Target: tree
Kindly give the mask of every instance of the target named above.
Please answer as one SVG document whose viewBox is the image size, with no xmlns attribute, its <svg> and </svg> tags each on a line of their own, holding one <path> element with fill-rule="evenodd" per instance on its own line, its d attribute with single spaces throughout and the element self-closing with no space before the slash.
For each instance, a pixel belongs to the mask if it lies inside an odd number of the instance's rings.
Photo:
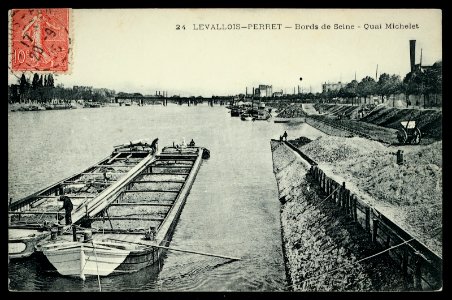
<svg viewBox="0 0 452 300">
<path fill-rule="evenodd" d="M 366 76 L 366 77 L 362 79 L 362 81 L 358 83 L 357 90 L 359 96 L 364 97 L 365 103 L 366 103 L 367 96 L 370 96 L 374 94 L 375 93 L 376 83 L 374 79 L 372 77 Z"/>
<path fill-rule="evenodd" d="M 432 67 L 427 69 L 424 73 L 424 79 L 423 77 L 424 83 L 424 97 L 425 97 L 430 100 L 429 101 L 431 105 L 430 98 L 431 95 L 435 95 L 435 100 L 437 94 L 441 94 L 442 92 L 442 62 L 440 61 L 432 65 Z"/>
<path fill-rule="evenodd" d="M 345 87 L 344 87 L 340 88 L 340 89 L 337 94 L 338 97 L 344 99 L 344 98 L 348 98 L 347 93 Z"/>
<path fill-rule="evenodd" d="M 52 73 L 51 75 L 50 73 L 47 77 L 47 86 L 52 87 L 54 87 L 54 81 Z"/>
<path fill-rule="evenodd" d="M 395 106 L 395 94 L 396 94 L 400 93 L 402 88 L 401 87 L 402 83 L 400 77 L 400 76 L 393 74 L 390 78 L 388 84 L 386 92 L 388 97 L 392 95 L 393 97 L 393 106 Z"/>
<path fill-rule="evenodd" d="M 37 89 L 39 85 L 39 76 L 36 72 L 33 76 L 32 84 L 32 88 L 35 89 Z"/>
<path fill-rule="evenodd" d="M 376 86 L 376 93 L 381 96 L 382 103 L 383 101 L 384 103 L 384 96 L 386 96 L 389 94 L 390 86 L 390 82 L 391 78 L 389 74 L 385 73 L 384 73 L 380 75 L 378 82 Z"/>
<path fill-rule="evenodd" d="M 358 82 L 355 80 L 353 80 L 347 84 L 345 88 L 345 92 L 346 92 L 348 98 L 351 98 L 352 106 L 353 104 L 353 99 L 355 99 L 356 98 L 358 94 L 357 93 Z"/>
<path fill-rule="evenodd" d="M 20 102 L 25 101 L 28 99 L 29 89 L 30 85 L 27 78 L 26 78 L 24 73 L 23 73 L 19 81 L 19 100 Z"/>
<path fill-rule="evenodd" d="M 404 91 L 406 95 L 407 99 L 407 103 L 409 103 L 409 99 L 408 101 L 410 95 L 414 95 L 419 97 L 424 91 L 423 83 L 424 79 L 423 80 L 424 76 L 423 73 L 419 70 L 415 70 L 413 71 L 408 73 L 405 77 L 403 81 L 404 87 Z M 419 100 L 418 98 L 416 105 L 420 104 L 419 103 Z"/>
</svg>

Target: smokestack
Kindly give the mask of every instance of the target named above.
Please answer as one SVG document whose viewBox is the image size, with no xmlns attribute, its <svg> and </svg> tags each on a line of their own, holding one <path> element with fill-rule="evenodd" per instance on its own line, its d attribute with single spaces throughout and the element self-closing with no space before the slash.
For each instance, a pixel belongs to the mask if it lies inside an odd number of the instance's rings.
<svg viewBox="0 0 452 300">
<path fill-rule="evenodd" d="M 255 93 L 255 88 L 253 86 L 253 97 Z"/>
<path fill-rule="evenodd" d="M 415 56 L 416 40 L 411 40 L 409 41 L 410 47 L 410 60 L 411 72 L 413 72 L 415 68 Z"/>
<path fill-rule="evenodd" d="M 247 96 L 248 95 L 247 90 L 247 86 L 246 88 L 246 92 L 245 96 Z"/>
<path fill-rule="evenodd" d="M 376 79 L 374 80 L 378 81 L 378 65 L 377 63 L 376 72 Z"/>
<path fill-rule="evenodd" d="M 421 47 L 420 61 L 420 67 L 422 67 L 422 49 Z"/>
</svg>

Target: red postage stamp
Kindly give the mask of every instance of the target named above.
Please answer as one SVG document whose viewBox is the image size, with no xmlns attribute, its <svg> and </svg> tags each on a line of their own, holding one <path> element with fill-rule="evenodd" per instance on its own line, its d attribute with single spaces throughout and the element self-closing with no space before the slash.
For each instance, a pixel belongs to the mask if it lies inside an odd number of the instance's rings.
<svg viewBox="0 0 452 300">
<path fill-rule="evenodd" d="M 70 9 L 66 8 L 59 8 L 57 9 L 13 9 L 11 12 L 11 45 L 10 50 L 12 71 L 43 71 L 60 72 L 65 73 L 69 71 L 70 23 Z"/>
</svg>

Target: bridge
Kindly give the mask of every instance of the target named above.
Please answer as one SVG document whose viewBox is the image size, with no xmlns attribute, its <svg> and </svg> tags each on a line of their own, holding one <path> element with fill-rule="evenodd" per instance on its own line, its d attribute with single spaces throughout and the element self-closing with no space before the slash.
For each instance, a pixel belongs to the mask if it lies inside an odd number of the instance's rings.
<svg viewBox="0 0 452 300">
<path fill-rule="evenodd" d="M 194 105 L 201 103 L 207 102 L 211 107 L 215 104 L 223 105 L 227 104 L 232 101 L 232 98 L 227 97 L 217 98 L 183 97 L 165 97 L 160 95 L 150 96 L 142 96 L 133 95 L 129 96 L 115 96 L 115 103 L 124 103 L 127 99 L 140 105 L 160 105 L 167 106 L 168 103 L 173 103 L 181 105 L 186 104 L 189 106 Z"/>
</svg>

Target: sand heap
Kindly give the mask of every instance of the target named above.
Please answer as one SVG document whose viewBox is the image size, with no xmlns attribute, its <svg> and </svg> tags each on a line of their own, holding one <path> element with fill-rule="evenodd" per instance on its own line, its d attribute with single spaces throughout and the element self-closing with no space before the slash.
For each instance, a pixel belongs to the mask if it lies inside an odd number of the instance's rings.
<svg viewBox="0 0 452 300">
<path fill-rule="evenodd" d="M 404 165 L 397 165 L 395 153 L 398 148 L 388 148 L 377 142 L 357 137 L 352 138 L 328 137 L 320 138 L 299 148 L 317 162 L 330 165 L 334 173 L 339 175 L 354 183 L 358 188 L 371 196 L 376 202 L 377 209 L 379 204 L 393 209 L 397 212 L 395 221 L 436 252 L 441 255 L 442 241 L 440 236 L 442 220 L 442 142 L 437 142 L 427 146 L 405 146 Z"/>
<path fill-rule="evenodd" d="M 322 202 L 320 198 L 317 184 L 312 184 L 305 175 L 310 167 L 301 162 L 297 154 L 280 142 L 272 142 L 273 165 L 280 198 L 284 198 L 284 203 L 281 207 L 281 220 L 286 263 L 291 290 L 298 291 L 353 291 L 386 290 L 405 290 L 409 288 L 400 272 L 386 256 L 380 256 L 376 258 L 357 263 L 358 260 L 377 252 L 372 243 L 367 243 L 368 237 L 364 230 L 360 230 L 341 212 L 341 208 L 328 202 Z"/>
<path fill-rule="evenodd" d="M 302 104 L 293 104 L 289 105 L 278 114 L 277 117 L 286 118 L 292 118 L 305 117 L 306 115 L 302 108 Z"/>
</svg>

